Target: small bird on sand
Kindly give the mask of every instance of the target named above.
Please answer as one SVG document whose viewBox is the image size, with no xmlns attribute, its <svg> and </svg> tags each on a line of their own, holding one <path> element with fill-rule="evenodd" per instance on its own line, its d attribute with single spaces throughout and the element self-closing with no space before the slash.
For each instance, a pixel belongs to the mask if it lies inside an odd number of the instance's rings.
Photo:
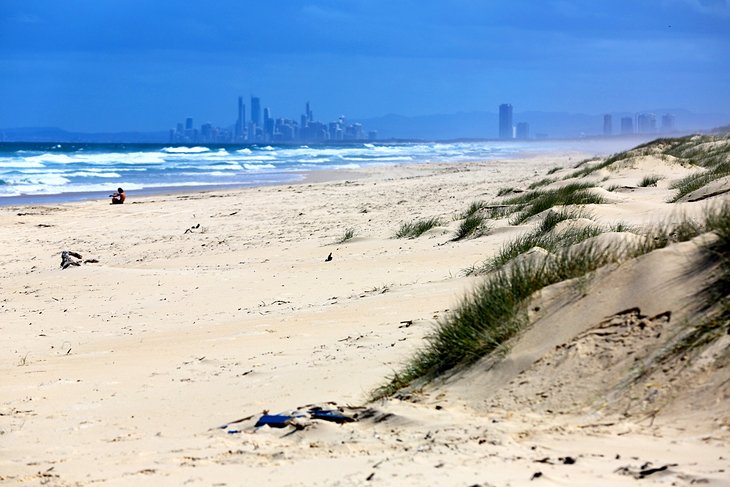
<svg viewBox="0 0 730 487">
<path fill-rule="evenodd" d="M 329 262 L 332 261 L 333 257 L 332 259 L 332 253 L 330 252 L 328 256 L 325 260 L 325 262 Z"/>
</svg>

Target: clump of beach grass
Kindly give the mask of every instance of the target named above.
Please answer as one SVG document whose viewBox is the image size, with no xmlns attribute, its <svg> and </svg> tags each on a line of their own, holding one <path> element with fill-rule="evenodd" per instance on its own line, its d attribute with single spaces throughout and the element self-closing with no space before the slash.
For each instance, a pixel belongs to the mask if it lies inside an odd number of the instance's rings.
<svg viewBox="0 0 730 487">
<path fill-rule="evenodd" d="M 562 179 L 567 179 L 580 178 L 588 176 L 601 169 L 606 168 L 618 161 L 628 157 L 626 153 L 620 153 L 607 158 L 603 161 L 595 164 L 584 164 L 596 159 L 591 159 L 584 161 L 586 163 L 581 163 L 576 166 L 576 168 L 580 167 L 581 168 L 567 175 Z"/>
<path fill-rule="evenodd" d="M 562 221 L 584 218 L 589 218 L 590 214 L 579 209 L 570 209 L 564 208 L 557 211 L 549 211 L 538 226 L 533 230 L 522 235 L 507 243 L 498 251 L 496 255 L 489 259 L 480 268 L 468 270 L 467 274 L 490 272 L 498 269 L 515 258 L 536 247 L 541 248 L 549 252 L 554 252 L 597 235 L 603 231 L 597 225 L 576 229 L 567 229 L 561 232 L 554 232 L 555 227 Z"/>
<path fill-rule="evenodd" d="M 570 183 L 555 189 L 547 190 L 535 190 L 522 195 L 507 199 L 504 203 L 508 205 L 515 205 L 518 212 L 510 223 L 514 225 L 520 224 L 529 218 L 555 206 L 560 206 L 594 204 L 598 204 L 605 203 L 604 198 L 587 190 L 595 186 L 588 183 Z"/>
<path fill-rule="evenodd" d="M 536 189 L 540 187 L 548 185 L 558 180 L 555 178 L 544 178 L 542 179 L 534 182 L 529 185 L 528 188 L 530 190 Z"/>
<path fill-rule="evenodd" d="M 654 175 L 647 175 L 642 178 L 638 185 L 640 187 L 645 187 L 656 186 L 656 183 L 663 178 L 662 176 Z"/>
<path fill-rule="evenodd" d="M 556 166 L 547 171 L 546 175 L 551 175 L 557 172 L 563 168 L 560 166 Z"/>
<path fill-rule="evenodd" d="M 439 218 L 434 217 L 426 219 L 416 220 L 412 222 L 403 223 L 395 234 L 395 238 L 416 238 L 431 229 L 441 224 L 441 222 Z"/>
<path fill-rule="evenodd" d="M 675 202 L 687 195 L 695 191 L 720 178 L 730 175 L 730 162 L 726 163 L 722 163 L 713 167 L 708 171 L 690 175 L 671 184 L 669 188 L 678 190 L 676 194 L 670 199 L 670 202 Z"/>
<path fill-rule="evenodd" d="M 515 188 L 511 187 L 503 187 L 499 189 L 497 193 L 497 196 L 500 197 L 504 196 L 513 192 Z"/>
<path fill-rule="evenodd" d="M 470 237 L 477 237 L 482 235 L 487 232 L 489 228 L 486 217 L 478 212 L 473 214 L 472 214 L 463 219 L 459 226 L 453 239 L 455 241 L 461 240 Z"/>
<path fill-rule="evenodd" d="M 720 210 L 709 212 L 702 224 L 686 220 L 673 225 L 663 225 L 649 231 L 642 243 L 610 248 L 590 244 L 564 249 L 554 254 L 554 258 L 522 262 L 517 265 L 504 266 L 492 273 L 471 293 L 466 296 L 452 313 L 436 322 L 434 333 L 426 338 L 426 344 L 414 354 L 405 366 L 390 377 L 386 383 L 371 393 L 371 399 L 388 397 L 400 389 L 421 380 L 430 380 L 458 367 L 467 366 L 488 355 L 504 349 L 506 343 L 529 323 L 527 311 L 530 300 L 534 293 L 550 285 L 571 279 L 589 277 L 595 270 L 623 259 L 637 257 L 674 242 L 686 240 L 708 231 L 714 232 L 719 238 L 709 246 L 709 250 L 723 260 L 723 272 L 712 286 L 714 295 L 722 299 L 720 318 L 701 326 L 694 335 L 690 335 L 683 347 L 692 346 L 720 335 L 730 320 L 730 307 L 728 295 L 730 291 L 730 204 L 726 203 Z"/>
<path fill-rule="evenodd" d="M 478 201 L 474 201 L 468 206 L 466 210 L 459 215 L 457 219 L 465 219 L 470 217 L 478 213 L 485 207 L 485 203 L 479 200 Z"/>
</svg>

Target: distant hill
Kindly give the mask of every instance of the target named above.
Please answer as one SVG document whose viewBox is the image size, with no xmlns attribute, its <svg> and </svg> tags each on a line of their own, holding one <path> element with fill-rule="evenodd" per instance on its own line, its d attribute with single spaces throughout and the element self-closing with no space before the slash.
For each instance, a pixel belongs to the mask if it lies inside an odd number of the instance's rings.
<svg viewBox="0 0 730 487">
<path fill-rule="evenodd" d="M 166 143 L 169 139 L 168 131 L 152 132 L 129 132 L 107 133 L 87 133 L 71 132 L 55 127 L 28 127 L 21 128 L 0 129 L 0 142 L 59 142 L 114 143 Z"/>
</svg>

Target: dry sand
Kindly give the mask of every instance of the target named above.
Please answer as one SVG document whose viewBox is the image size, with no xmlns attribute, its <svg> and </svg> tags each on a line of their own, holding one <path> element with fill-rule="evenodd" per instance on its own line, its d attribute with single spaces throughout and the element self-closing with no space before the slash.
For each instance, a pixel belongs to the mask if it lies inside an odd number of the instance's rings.
<svg viewBox="0 0 730 487">
<path fill-rule="evenodd" d="M 730 485 L 728 382 L 695 384 L 663 411 L 651 406 L 663 390 L 658 376 L 653 389 L 610 398 L 618 372 L 631 368 L 627 358 L 667 328 L 666 311 L 673 321 L 691 315 L 693 299 L 704 278 L 684 279 L 681 270 L 692 260 L 697 244 L 690 242 L 605 271 L 576 297 L 558 285 L 543 292 L 535 323 L 501 363 L 485 362 L 422 389 L 387 401 L 367 404 L 367 396 L 419 346 L 437 318 L 444 316 L 482 278 L 465 276 L 464 270 L 480 263 L 535 222 L 516 227 L 502 220 L 485 236 L 453 243 L 454 218 L 474 200 L 495 200 L 499 187 L 525 187 L 557 165 L 566 168 L 555 175 L 566 175 L 581 156 L 574 154 L 495 162 L 398 166 L 340 174 L 336 180 L 285 186 L 136 198 L 132 193 L 124 206 L 108 206 L 106 201 L 0 208 L 0 333 L 0 483 L 36 485 L 637 485 Z M 694 170 L 670 161 L 646 158 L 615 171 L 593 175 L 602 187 L 623 186 L 614 192 L 598 189 L 611 203 L 589 207 L 595 222 L 640 225 L 701 214 L 708 201 L 667 204 L 669 182 Z M 344 425 L 312 420 L 304 430 L 250 427 L 262 411 L 279 412 L 332 400 L 362 420 Z M 401 222 L 439 216 L 444 223 L 418 239 L 393 239 Z M 69 249 L 97 262 L 60 270 L 60 251 Z M 608 351 L 591 330 L 609 329 L 620 345 Z M 662 174 L 656 188 L 636 187 L 646 174 Z M 642 320 L 652 332 L 637 336 L 628 325 Z M 352 227 L 355 238 L 335 244 Z M 219 428 L 231 421 L 252 415 L 251 419 Z"/>
</svg>

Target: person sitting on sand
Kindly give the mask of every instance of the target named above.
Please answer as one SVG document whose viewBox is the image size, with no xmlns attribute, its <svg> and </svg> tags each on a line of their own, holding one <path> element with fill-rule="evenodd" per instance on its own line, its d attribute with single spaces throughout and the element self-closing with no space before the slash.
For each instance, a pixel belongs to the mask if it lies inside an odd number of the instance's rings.
<svg viewBox="0 0 730 487">
<path fill-rule="evenodd" d="M 111 194 L 112 199 L 111 204 L 123 204 L 126 198 L 126 196 L 123 189 L 121 187 L 117 189 L 117 192 L 112 195 Z"/>
</svg>

